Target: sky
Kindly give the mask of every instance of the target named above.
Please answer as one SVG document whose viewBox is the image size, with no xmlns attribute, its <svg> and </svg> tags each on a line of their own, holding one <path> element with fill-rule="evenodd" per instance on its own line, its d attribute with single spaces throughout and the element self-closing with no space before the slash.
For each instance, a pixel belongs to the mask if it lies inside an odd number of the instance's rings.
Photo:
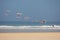
<svg viewBox="0 0 60 40">
<path fill-rule="evenodd" d="M 37 20 L 38 21 L 44 19 L 47 21 L 60 21 L 60 0 L 0 0 L 0 21 L 17 21 L 15 20 L 23 21 L 27 20 L 28 21 Z M 20 16 L 16 13 L 20 13 L 21 15 Z"/>
</svg>

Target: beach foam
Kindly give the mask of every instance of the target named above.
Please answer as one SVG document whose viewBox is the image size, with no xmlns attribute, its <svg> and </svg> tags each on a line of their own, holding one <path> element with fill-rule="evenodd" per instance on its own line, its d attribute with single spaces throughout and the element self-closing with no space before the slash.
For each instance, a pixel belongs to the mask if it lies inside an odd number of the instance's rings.
<svg viewBox="0 0 60 40">
<path fill-rule="evenodd" d="M 60 25 L 54 25 L 54 27 L 48 25 L 36 26 L 12 26 L 2 25 L 1 27 L 0 25 L 0 29 L 30 29 L 28 28 L 34 29 L 38 29 L 36 28 L 41 29 L 41 28 L 43 29 L 46 28 L 44 29 L 49 28 L 55 28 L 56 30 L 56 28 L 60 29 Z"/>
</svg>

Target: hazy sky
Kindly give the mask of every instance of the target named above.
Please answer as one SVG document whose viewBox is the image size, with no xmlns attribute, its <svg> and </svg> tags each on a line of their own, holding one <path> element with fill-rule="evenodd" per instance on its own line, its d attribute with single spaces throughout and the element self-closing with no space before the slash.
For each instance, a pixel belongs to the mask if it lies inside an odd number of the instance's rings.
<svg viewBox="0 0 60 40">
<path fill-rule="evenodd" d="M 0 21 L 16 21 L 17 20 L 16 17 L 16 13 L 20 12 L 21 13 L 23 14 L 21 15 L 20 15 L 18 20 L 22 21 L 21 20 L 23 21 L 27 19 L 30 21 L 33 20 L 39 20 L 44 19 L 48 21 L 60 21 L 60 0 L 0 0 Z M 24 19 L 25 16 L 26 19 Z M 7 15 L 7 16 L 6 17 L 6 15 Z"/>
</svg>

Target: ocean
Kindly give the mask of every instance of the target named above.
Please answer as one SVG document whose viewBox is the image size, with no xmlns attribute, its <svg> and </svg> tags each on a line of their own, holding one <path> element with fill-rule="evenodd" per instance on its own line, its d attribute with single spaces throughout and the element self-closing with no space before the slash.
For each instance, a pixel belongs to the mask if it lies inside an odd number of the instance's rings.
<svg viewBox="0 0 60 40">
<path fill-rule="evenodd" d="M 0 22 L 0 33 L 4 32 L 2 33 L 9 32 L 60 32 L 60 22 L 48 22 L 41 24 L 43 23 L 37 22 L 26 22 L 18 21 L 14 22 L 10 21 L 11 22 Z M 55 27 L 52 26 L 53 24 L 54 26 Z"/>
<path fill-rule="evenodd" d="M 60 25 L 60 22 L 48 22 L 41 24 L 43 23 L 37 22 L 29 22 L 17 21 L 2 21 L 1 20 L 0 25 L 4 25 L 13 26 L 36 26 L 47 25 Z"/>
</svg>

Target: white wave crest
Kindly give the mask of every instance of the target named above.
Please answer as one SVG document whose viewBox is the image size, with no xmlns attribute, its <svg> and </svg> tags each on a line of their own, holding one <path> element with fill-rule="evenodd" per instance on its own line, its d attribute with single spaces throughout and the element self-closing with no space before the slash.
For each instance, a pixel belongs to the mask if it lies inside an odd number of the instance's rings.
<svg viewBox="0 0 60 40">
<path fill-rule="evenodd" d="M 60 25 L 54 25 L 54 27 L 51 25 L 52 26 L 47 25 L 37 26 L 12 26 L 2 25 L 1 27 L 0 25 L 0 29 L 31 29 L 29 28 L 34 29 L 43 29 L 50 28 L 55 28 L 56 30 L 56 28 L 60 29 Z"/>
</svg>

